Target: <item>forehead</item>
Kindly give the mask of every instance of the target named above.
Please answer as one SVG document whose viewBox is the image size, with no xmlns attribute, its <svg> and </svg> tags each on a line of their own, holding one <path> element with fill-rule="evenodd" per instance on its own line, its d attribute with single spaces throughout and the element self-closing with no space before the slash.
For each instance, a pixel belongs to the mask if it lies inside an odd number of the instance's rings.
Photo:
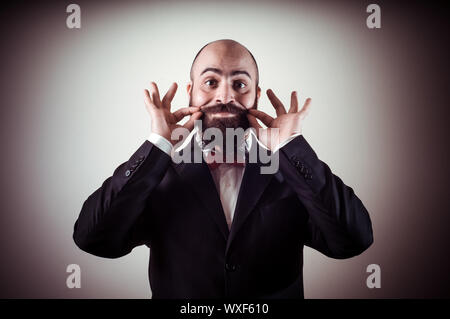
<svg viewBox="0 0 450 319">
<path fill-rule="evenodd" d="M 195 61 L 193 69 L 193 78 L 199 77 L 203 70 L 210 67 L 222 70 L 225 74 L 232 71 L 239 70 L 247 71 L 252 76 L 252 80 L 256 78 L 256 66 L 248 51 L 244 47 L 237 45 L 230 46 L 218 44 L 211 44 L 203 49 Z"/>
</svg>

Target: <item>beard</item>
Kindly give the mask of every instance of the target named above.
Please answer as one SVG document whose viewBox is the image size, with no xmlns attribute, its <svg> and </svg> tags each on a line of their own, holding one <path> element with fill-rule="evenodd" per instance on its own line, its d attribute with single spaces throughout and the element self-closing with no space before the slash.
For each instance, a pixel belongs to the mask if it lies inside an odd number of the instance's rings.
<svg viewBox="0 0 450 319">
<path fill-rule="evenodd" d="M 245 131 L 250 127 L 250 124 L 247 117 L 248 109 L 243 108 L 238 106 L 233 103 L 222 104 L 222 102 L 214 105 L 206 107 L 202 110 L 203 114 L 200 119 L 202 122 L 202 133 L 209 128 L 218 128 L 222 133 L 225 150 L 229 150 L 226 146 L 232 141 L 227 141 L 226 128 L 236 129 L 241 128 Z M 221 112 L 226 112 L 234 115 L 233 116 L 225 117 L 215 117 L 214 115 Z M 232 150 L 236 153 L 236 148 L 244 141 L 233 141 L 232 144 L 233 145 Z M 257 109 L 257 96 L 255 96 L 254 104 L 251 108 Z M 193 106 L 191 97 L 189 101 L 189 106 Z"/>
</svg>

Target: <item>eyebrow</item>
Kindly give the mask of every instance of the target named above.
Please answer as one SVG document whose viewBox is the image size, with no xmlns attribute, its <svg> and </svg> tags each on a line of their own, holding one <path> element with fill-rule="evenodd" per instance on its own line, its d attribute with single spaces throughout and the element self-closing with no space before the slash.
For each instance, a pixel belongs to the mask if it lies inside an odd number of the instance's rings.
<svg viewBox="0 0 450 319">
<path fill-rule="evenodd" d="M 219 68 L 208 67 L 203 70 L 200 75 L 202 75 L 207 72 L 210 71 L 218 74 L 221 75 L 223 74 L 222 70 L 218 69 Z M 241 74 L 248 76 L 251 80 L 251 78 L 250 74 L 246 71 L 242 70 L 235 70 L 231 72 L 231 76 L 233 76 Z"/>
</svg>

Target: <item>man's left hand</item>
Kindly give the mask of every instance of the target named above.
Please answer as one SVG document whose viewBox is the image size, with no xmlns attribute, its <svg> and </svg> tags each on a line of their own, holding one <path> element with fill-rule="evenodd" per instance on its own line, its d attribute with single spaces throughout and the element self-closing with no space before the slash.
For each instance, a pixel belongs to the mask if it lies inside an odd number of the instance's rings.
<svg viewBox="0 0 450 319">
<path fill-rule="evenodd" d="M 284 106 L 271 89 L 266 92 L 271 103 L 275 109 L 277 117 L 274 118 L 263 112 L 255 109 L 250 109 L 247 116 L 251 126 L 256 129 L 256 132 L 259 140 L 271 150 L 273 150 L 281 143 L 294 134 L 299 133 L 301 134 L 303 121 L 309 112 L 310 106 L 311 98 L 307 98 L 301 110 L 298 112 L 298 101 L 297 92 L 293 91 L 291 94 L 291 103 L 288 113 Z M 258 118 L 268 128 L 263 128 L 257 121 Z"/>
</svg>

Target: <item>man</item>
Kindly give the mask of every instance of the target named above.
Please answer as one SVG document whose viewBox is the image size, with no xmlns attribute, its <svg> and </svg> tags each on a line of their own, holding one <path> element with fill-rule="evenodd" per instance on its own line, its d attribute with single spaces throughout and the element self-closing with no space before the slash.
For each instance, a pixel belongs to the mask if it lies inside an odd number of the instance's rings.
<svg viewBox="0 0 450 319">
<path fill-rule="evenodd" d="M 74 242 L 85 251 L 98 256 L 114 258 L 126 255 L 136 246 L 146 244 L 150 249 L 149 275 L 153 298 L 211 298 L 234 297 L 277 298 L 303 298 L 303 246 L 307 245 L 332 258 L 348 258 L 362 253 L 373 241 L 371 222 L 366 209 L 350 187 L 346 186 L 316 155 L 301 133 L 302 123 L 310 107 L 310 98 L 299 111 L 296 91 L 292 93 L 289 111 L 270 89 L 267 94 L 277 114 L 276 119 L 256 109 L 261 92 L 257 64 L 251 53 L 240 44 L 232 40 L 218 40 L 210 43 L 201 49 L 194 60 L 191 70 L 191 80 L 187 87 L 191 105 L 171 113 L 171 103 L 177 88 L 175 82 L 161 100 L 156 84 L 152 83 L 149 91 L 145 90 L 145 103 L 151 119 L 151 135 L 127 161 L 119 166 L 110 178 L 86 200 L 74 228 Z M 214 128 L 222 132 L 232 128 L 244 128 L 253 127 L 237 140 L 236 147 L 227 149 L 230 139 L 226 137 L 224 145 L 208 143 L 205 137 L 207 129 Z M 262 175 L 260 155 L 253 162 L 249 156 L 255 148 L 261 155 L 264 149 L 279 160 L 276 173 Z M 191 150 L 201 153 L 200 161 L 174 162 L 175 155 Z M 179 142 L 174 132 L 182 127 L 192 132 Z M 187 115 L 188 120 L 183 126 L 176 124 Z M 223 160 L 230 152 L 234 154 L 231 162 Z M 243 158 L 236 155 L 238 149 L 244 149 Z M 260 120 L 268 128 L 261 128 L 256 119 Z"/>
</svg>

